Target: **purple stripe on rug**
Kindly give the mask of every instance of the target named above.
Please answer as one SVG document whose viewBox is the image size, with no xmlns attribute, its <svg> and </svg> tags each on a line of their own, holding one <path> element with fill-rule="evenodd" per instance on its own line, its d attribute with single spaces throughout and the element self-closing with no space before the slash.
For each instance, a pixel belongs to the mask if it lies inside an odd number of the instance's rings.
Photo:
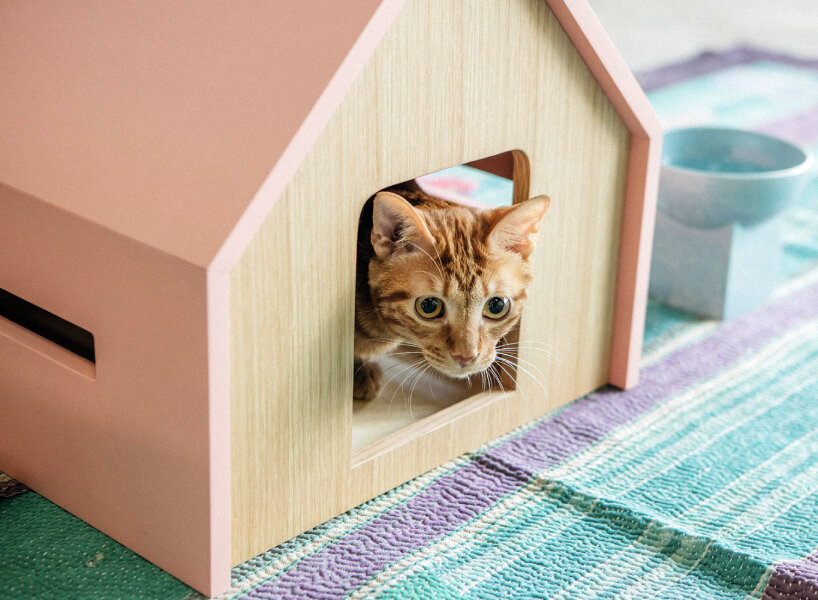
<svg viewBox="0 0 818 600">
<path fill-rule="evenodd" d="M 760 61 L 773 61 L 778 63 L 807 68 L 818 69 L 818 60 L 810 59 L 802 59 L 750 47 L 740 47 L 724 52 L 706 52 L 693 58 L 640 74 L 636 77 L 645 91 L 649 92 L 665 86 L 681 82 L 690 78 L 707 74 L 736 65 Z"/>
<path fill-rule="evenodd" d="M 818 316 L 818 284 L 814 284 L 742 318 L 724 323 L 703 340 L 674 352 L 658 363 L 642 370 L 642 384 L 626 392 L 607 390 L 590 395 L 569 405 L 554 417 L 546 420 L 484 453 L 476 455 L 472 462 L 438 479 L 403 504 L 392 508 L 299 562 L 280 576 L 249 593 L 252 598 L 281 598 L 305 596 L 322 599 L 339 598 L 362 585 L 381 570 L 453 531 L 488 509 L 503 497 L 523 486 L 534 472 L 563 461 L 596 442 L 613 430 L 659 402 L 725 369 L 768 341 Z"/>
<path fill-rule="evenodd" d="M 818 283 L 744 316 L 722 324 L 715 331 L 699 342 L 677 350 L 658 363 L 641 370 L 639 385 L 625 393 L 608 388 L 580 399 L 567 406 L 558 414 L 487 452 L 494 460 L 534 473 L 560 463 L 599 440 L 615 428 L 628 422 L 641 413 L 667 398 L 717 374 L 740 360 L 749 353 L 782 333 L 818 316 Z"/>
<path fill-rule="evenodd" d="M 327 599 L 341 598 L 368 581 L 372 575 L 417 550 L 452 532 L 494 504 L 502 497 L 524 485 L 529 475 L 493 464 L 490 460 L 477 460 L 431 483 L 427 488 L 404 503 L 387 511 L 314 554 L 306 557 L 279 577 L 249 592 L 247 598 L 302 598 Z"/>
<path fill-rule="evenodd" d="M 795 561 L 785 561 L 778 564 L 769 579 L 761 600 L 818 600 L 818 550 L 812 554 L 802 559 Z"/>
</svg>

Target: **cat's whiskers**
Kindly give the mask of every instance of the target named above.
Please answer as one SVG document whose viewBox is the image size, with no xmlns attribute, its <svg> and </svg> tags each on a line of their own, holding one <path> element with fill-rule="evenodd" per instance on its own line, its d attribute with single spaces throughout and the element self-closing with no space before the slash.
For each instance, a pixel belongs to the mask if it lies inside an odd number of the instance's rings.
<svg viewBox="0 0 818 600">
<path fill-rule="evenodd" d="M 399 389 L 401 392 L 403 397 L 405 398 L 405 394 L 404 383 L 413 375 L 420 369 L 416 367 L 424 361 L 419 360 L 414 363 L 410 364 L 406 369 L 402 370 L 398 376 L 409 370 L 409 374 L 398 384 L 391 397 L 389 403 L 388 414 L 391 414 L 391 409 L 394 399 L 396 393 Z"/>
<path fill-rule="evenodd" d="M 385 374 L 392 370 L 401 367 L 405 367 L 398 374 L 398 375 L 403 372 L 405 368 L 412 366 L 412 365 L 405 362 L 397 362 L 383 370 L 383 374 Z M 389 378 L 386 383 L 389 383 L 393 378 Z M 413 364 L 418 364 L 422 361 L 418 361 Z M 377 356 L 376 358 L 370 359 L 371 360 L 376 360 Z M 381 386 L 381 392 L 382 390 L 384 386 Z"/>
<path fill-rule="evenodd" d="M 533 345 L 533 342 L 528 342 L 526 343 L 513 343 L 500 345 L 495 348 L 499 351 L 502 350 L 508 350 L 512 352 L 519 352 L 522 348 L 522 350 L 539 352 L 557 361 L 561 366 L 565 366 L 557 354 L 553 352 L 549 349 Z"/>
<path fill-rule="evenodd" d="M 414 420 L 412 405 L 412 400 L 413 394 L 415 387 L 420 379 L 426 371 L 432 367 L 427 363 L 418 373 L 411 387 L 409 394 L 409 401 L 408 405 L 410 418 Z"/>
<path fill-rule="evenodd" d="M 432 385 L 432 381 L 433 379 L 438 383 L 444 380 L 444 378 L 442 374 L 434 368 L 433 368 L 428 371 L 430 376 L 427 378 L 429 393 L 432 396 L 437 399 L 438 397 L 437 393 L 433 390 Z"/>
<path fill-rule="evenodd" d="M 415 348 L 422 349 L 421 345 L 413 342 L 400 339 L 386 338 L 368 338 L 369 342 L 370 341 L 385 343 L 395 343 L 399 346 L 405 346 Z"/>
<path fill-rule="evenodd" d="M 390 356 L 390 357 L 394 356 L 411 355 L 423 355 L 423 352 L 419 351 L 404 351 L 402 352 L 392 352 L 382 355 L 385 356 Z"/>
<path fill-rule="evenodd" d="M 519 387 L 517 379 L 503 364 L 497 362 L 494 363 L 497 367 L 499 369 L 511 380 L 515 387 L 515 388 Z M 501 374 L 497 373 L 499 379 Z"/>
<path fill-rule="evenodd" d="M 540 352 L 548 355 L 557 360 L 560 360 L 559 356 L 553 351 L 549 349 L 538 346 L 528 345 L 523 344 L 521 345 L 498 346 L 497 348 L 501 350 L 516 351 L 521 350 L 530 350 Z"/>
<path fill-rule="evenodd" d="M 528 369 L 521 364 L 515 364 L 505 358 L 498 356 L 496 361 L 507 365 L 512 369 L 516 368 L 521 371 L 525 374 L 529 376 L 533 381 L 539 385 L 546 397 L 548 394 L 547 390 L 543 383 Z M 515 381 L 515 385 L 517 385 L 517 379 L 512 377 Z M 507 373 L 511 378 L 511 376 L 507 371 Z"/>
<path fill-rule="evenodd" d="M 496 345 L 500 348 L 507 348 L 528 347 L 541 349 L 556 353 L 556 348 L 548 343 L 531 340 L 525 340 L 527 341 L 507 342 Z"/>
<path fill-rule="evenodd" d="M 400 341 L 401 340 L 390 338 L 380 338 L 368 337 L 367 340 L 368 341 L 386 343 L 399 343 Z"/>
<path fill-rule="evenodd" d="M 537 366 L 530 362 L 520 358 L 519 356 L 511 355 L 504 353 L 498 352 L 498 357 L 501 358 L 509 364 L 514 364 L 520 370 L 528 375 L 536 381 L 547 396 L 547 391 L 542 382 L 546 378 L 542 371 Z M 534 374 L 536 373 L 539 377 Z"/>
<path fill-rule="evenodd" d="M 529 340 L 519 341 L 520 340 L 510 342 L 506 341 L 501 341 L 500 345 L 512 345 L 524 343 L 531 344 L 540 345 L 545 346 L 551 349 L 555 348 L 554 346 L 545 342 L 541 340 L 535 340 L 531 339 L 533 340 Z M 503 340 L 507 339 L 504 336 L 502 339 Z"/>
<path fill-rule="evenodd" d="M 512 371 L 507 368 L 500 362 L 496 362 L 492 364 L 492 367 L 496 366 L 498 370 L 497 372 L 498 378 L 501 371 L 509 378 L 514 385 L 514 388 L 518 387 L 517 383 L 517 379 Z"/>
<path fill-rule="evenodd" d="M 545 380 L 545 376 L 543 373 L 535 364 L 531 362 L 521 358 L 517 355 L 508 353 L 501 352 L 497 352 L 497 356 L 498 355 L 510 360 L 520 362 L 525 365 L 534 370 Z"/>
<path fill-rule="evenodd" d="M 409 392 L 408 403 L 407 402 L 409 416 L 412 421 L 414 418 L 412 407 L 412 397 L 415 385 L 420 377 L 422 373 L 425 369 L 425 365 L 422 369 L 416 369 L 415 377 L 412 382 Z M 406 399 L 405 395 L 402 391 L 403 398 Z"/>
<path fill-rule="evenodd" d="M 363 367 L 369 364 L 375 360 L 375 358 L 372 358 L 365 361 L 356 369 L 355 370 L 353 374 L 353 379 Z"/>
<path fill-rule="evenodd" d="M 556 353 L 555 347 L 547 343 L 533 340 L 525 340 L 527 341 L 505 342 L 496 346 L 499 348 L 509 348 L 524 347 L 537 348 Z"/>
<path fill-rule="evenodd" d="M 353 373 L 353 377 L 365 366 L 371 363 L 376 362 L 380 358 L 387 355 L 379 355 L 365 360 Z M 400 367 L 400 363 L 396 364 L 386 368 L 383 372 L 385 373 L 399 365 Z"/>
<path fill-rule="evenodd" d="M 530 346 L 523 345 L 519 346 L 511 346 L 497 347 L 498 351 L 499 350 L 514 352 L 519 352 L 520 350 L 538 352 L 556 360 L 561 363 L 559 356 L 552 351 L 542 348 L 535 346 Z"/>
<path fill-rule="evenodd" d="M 442 281 L 438 277 L 431 273 L 427 271 L 418 271 L 416 272 L 426 274 L 428 275 L 434 279 L 438 284 L 442 286 Z"/>
<path fill-rule="evenodd" d="M 487 370 L 497 383 L 503 393 L 507 392 L 504 387 L 500 376 L 498 372 L 494 371 L 494 365 L 490 365 L 488 370 Z"/>
<path fill-rule="evenodd" d="M 442 260 L 436 245 L 433 245 L 437 258 L 438 259 L 436 264 L 438 265 L 438 269 L 441 275 L 445 280 L 445 278 L 442 271 Z"/>
<path fill-rule="evenodd" d="M 385 375 L 396 368 L 403 367 L 403 368 L 395 374 L 391 376 L 384 382 L 381 385 L 376 396 L 372 401 L 373 402 L 377 401 L 383 391 L 391 381 L 405 372 L 414 366 L 424 361 L 419 360 L 412 364 L 408 364 L 403 362 L 398 362 L 388 367 L 382 371 L 382 375 Z M 369 362 L 376 360 L 375 358 L 366 361 Z M 391 402 L 390 407 L 391 409 Z"/>
</svg>

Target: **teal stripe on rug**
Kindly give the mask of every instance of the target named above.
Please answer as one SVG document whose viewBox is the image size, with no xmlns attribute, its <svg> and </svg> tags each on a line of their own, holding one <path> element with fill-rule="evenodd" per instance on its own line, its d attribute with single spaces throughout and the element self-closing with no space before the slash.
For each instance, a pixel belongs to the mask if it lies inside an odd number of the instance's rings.
<svg viewBox="0 0 818 600">
<path fill-rule="evenodd" d="M 0 501 L 0 597 L 4 600 L 21 599 L 97 600 L 136 599 L 180 599 L 189 597 L 192 591 L 189 587 L 133 553 L 104 534 L 87 525 L 36 493 L 29 492 Z"/>
<path fill-rule="evenodd" d="M 693 537 L 681 530 L 670 528 L 636 513 L 623 504 L 599 499 L 553 482 L 545 482 L 529 502 L 513 510 L 501 523 L 470 543 L 468 552 L 439 550 L 413 566 L 413 570 L 392 576 L 393 586 L 379 590 L 379 598 L 428 598 L 439 597 L 494 598 L 507 596 L 512 589 L 516 597 L 569 598 L 612 598 L 631 587 L 639 577 L 650 577 L 646 589 L 652 598 L 660 590 L 677 586 L 684 577 L 718 582 L 706 598 L 742 598 L 766 576 L 767 564 L 722 548 L 703 537 Z"/>
<path fill-rule="evenodd" d="M 713 379 L 707 380 L 668 399 L 641 415 L 635 420 L 611 433 L 608 437 L 551 471 L 571 483 L 593 482 L 602 494 L 619 494 L 627 486 L 678 458 L 679 454 L 700 446 L 702 436 L 715 436 L 735 418 L 734 413 L 743 413 L 756 405 L 765 406 L 769 401 L 764 398 L 756 398 L 754 405 L 751 396 L 782 385 L 781 376 L 789 375 L 794 385 L 800 385 L 802 373 L 810 374 L 809 366 L 800 363 L 814 354 L 815 348 L 810 336 L 818 330 L 818 323 L 814 323 L 798 333 L 774 340 L 743 361 L 736 363 Z"/>
</svg>

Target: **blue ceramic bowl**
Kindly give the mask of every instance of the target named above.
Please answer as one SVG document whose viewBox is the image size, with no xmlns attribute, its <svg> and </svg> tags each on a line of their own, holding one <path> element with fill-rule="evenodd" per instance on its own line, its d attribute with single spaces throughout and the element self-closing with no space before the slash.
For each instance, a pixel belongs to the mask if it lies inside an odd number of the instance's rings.
<svg viewBox="0 0 818 600">
<path fill-rule="evenodd" d="M 814 159 L 807 151 L 775 137 L 737 129 L 706 127 L 671 130 L 664 136 L 658 207 L 666 216 L 691 227 L 710 229 L 733 223 L 751 226 L 766 220 L 781 212 L 795 199 L 805 183 Z"/>
</svg>

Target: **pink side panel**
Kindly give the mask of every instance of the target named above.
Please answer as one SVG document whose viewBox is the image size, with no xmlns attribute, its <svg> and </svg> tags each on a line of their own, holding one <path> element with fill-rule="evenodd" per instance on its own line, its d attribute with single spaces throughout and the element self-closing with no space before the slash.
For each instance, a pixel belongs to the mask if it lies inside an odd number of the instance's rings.
<svg viewBox="0 0 818 600">
<path fill-rule="evenodd" d="M 221 578 L 214 583 L 224 589 L 230 565 L 211 545 L 214 538 L 223 544 L 225 532 L 212 530 L 228 522 L 223 500 L 228 486 L 222 463 L 211 463 L 208 400 L 207 278 L 204 270 L 102 229 L 0 183 L 0 287 L 86 329 L 94 335 L 97 362 L 91 363 L 15 324 L 0 318 L 0 468 L 174 575 L 205 592 L 215 589 L 211 578 L 211 555 L 221 562 Z M 222 439 L 216 449 L 225 450 Z"/>
<path fill-rule="evenodd" d="M 631 142 L 622 228 L 609 376 L 610 383 L 625 389 L 637 384 L 647 297 L 661 149 L 661 126 L 646 97 L 635 78 L 613 45 L 586 0 L 548 0 L 548 4 L 631 134 Z"/>
</svg>

